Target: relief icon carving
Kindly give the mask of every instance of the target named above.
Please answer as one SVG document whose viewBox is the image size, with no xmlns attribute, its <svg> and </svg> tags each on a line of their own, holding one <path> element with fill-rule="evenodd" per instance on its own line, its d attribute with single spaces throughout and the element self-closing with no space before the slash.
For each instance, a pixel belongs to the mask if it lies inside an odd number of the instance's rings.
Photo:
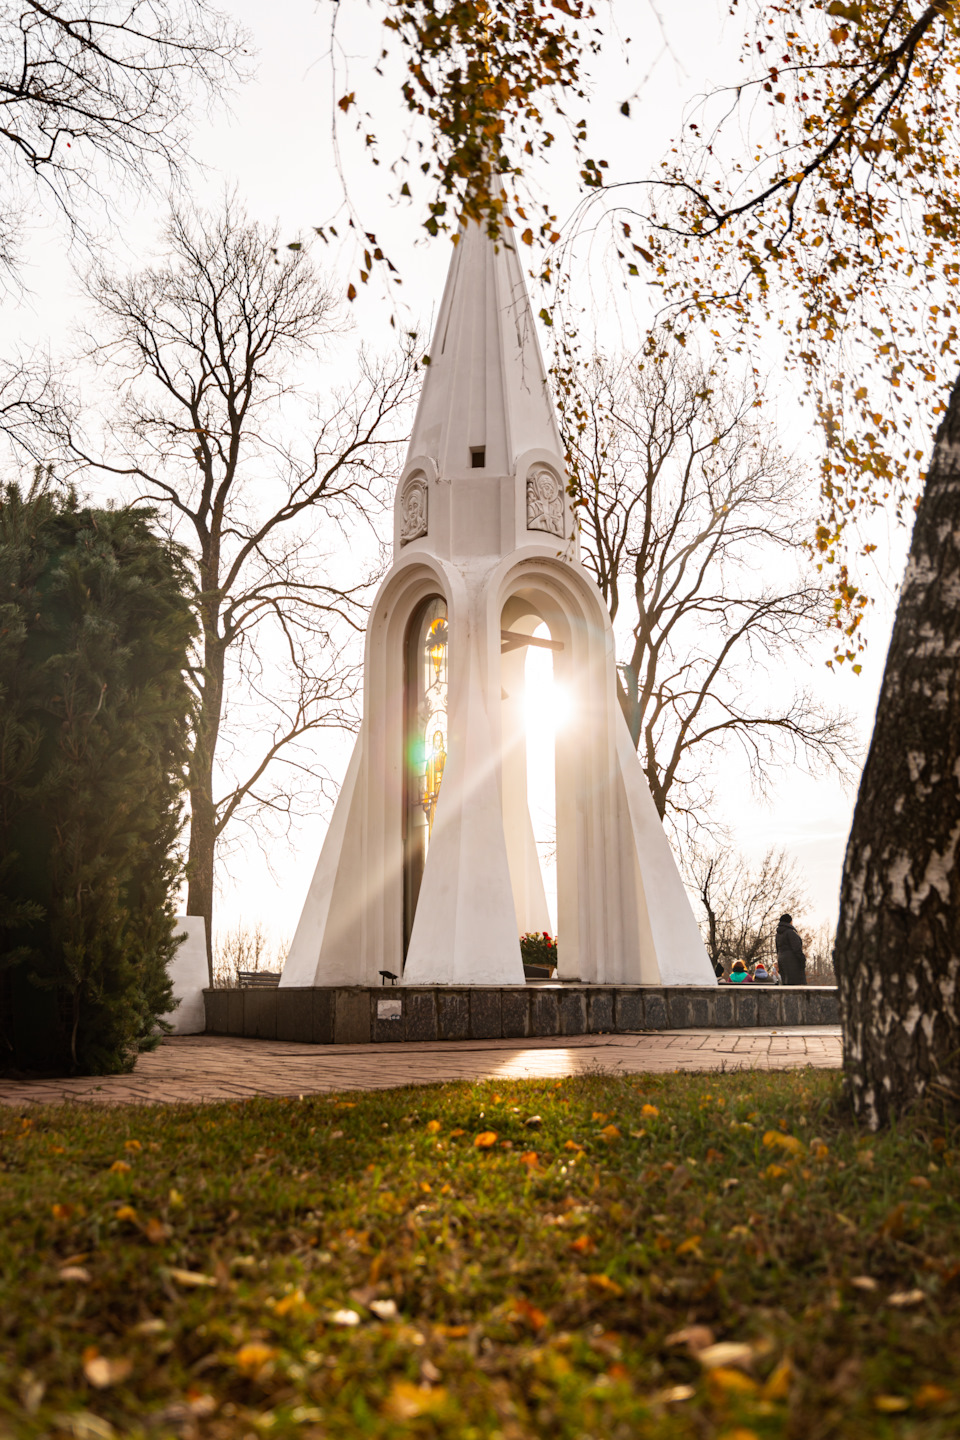
<svg viewBox="0 0 960 1440">
<path fill-rule="evenodd" d="M 426 482 L 422 476 L 414 476 L 406 484 L 401 495 L 400 508 L 401 513 L 400 544 L 404 545 L 427 534 L 428 528 L 428 494 Z"/>
<path fill-rule="evenodd" d="M 542 468 L 533 471 L 527 479 L 526 493 L 528 530 L 544 531 L 560 538 L 564 537 L 564 491 L 560 479 L 549 469 Z"/>
</svg>

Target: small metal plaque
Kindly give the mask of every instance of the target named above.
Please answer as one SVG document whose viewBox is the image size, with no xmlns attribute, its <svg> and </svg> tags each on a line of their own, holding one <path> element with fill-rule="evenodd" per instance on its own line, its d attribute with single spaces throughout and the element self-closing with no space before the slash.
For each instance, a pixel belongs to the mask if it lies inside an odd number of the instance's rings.
<svg viewBox="0 0 960 1440">
<path fill-rule="evenodd" d="M 377 999 L 377 1020 L 400 1020 L 402 1016 L 402 1003 L 400 999 Z"/>
</svg>

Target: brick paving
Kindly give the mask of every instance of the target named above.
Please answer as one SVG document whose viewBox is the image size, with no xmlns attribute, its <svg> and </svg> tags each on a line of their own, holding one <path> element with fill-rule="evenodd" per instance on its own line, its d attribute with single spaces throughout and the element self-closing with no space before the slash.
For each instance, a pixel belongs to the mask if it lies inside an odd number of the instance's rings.
<svg viewBox="0 0 960 1440">
<path fill-rule="evenodd" d="M 379 1089 L 457 1080 L 559 1077 L 588 1073 L 633 1074 L 685 1071 L 780 1070 L 808 1066 L 839 1068 L 842 1056 L 839 1026 L 740 1030 L 693 1030 L 546 1038 L 533 1041 L 505 1040 L 326 1046 L 214 1036 L 169 1037 L 155 1052 L 141 1056 L 133 1075 L 18 1081 L 0 1079 L 0 1104 L 17 1108 L 56 1103 L 137 1104 L 238 1100 L 258 1095 L 281 1096 Z"/>
</svg>

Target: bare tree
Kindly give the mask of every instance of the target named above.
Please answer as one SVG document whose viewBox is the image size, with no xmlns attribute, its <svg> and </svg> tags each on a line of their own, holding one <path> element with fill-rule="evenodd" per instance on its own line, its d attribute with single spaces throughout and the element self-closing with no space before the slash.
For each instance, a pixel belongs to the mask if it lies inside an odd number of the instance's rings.
<svg viewBox="0 0 960 1440">
<path fill-rule="evenodd" d="M 848 767 L 856 753 L 852 723 L 840 712 L 827 707 L 807 688 L 795 688 L 785 703 L 762 694 L 773 667 L 800 661 L 805 648 L 823 633 L 830 595 L 802 554 L 810 523 L 803 478 L 772 438 L 749 386 L 736 389 L 685 355 L 663 354 L 637 362 L 593 361 L 564 410 L 580 422 L 566 427 L 579 488 L 585 563 L 594 570 L 626 657 L 618 666 L 620 702 L 660 815 L 701 825 L 711 798 L 707 777 L 712 764 L 736 741 L 746 756 L 754 783 L 762 793 L 776 764 L 799 761 L 811 769 Z"/>
<path fill-rule="evenodd" d="M 200 0 L 84 0 L 77 8 L 56 0 L 4 0 L 0 5 L 0 172 L 3 176 L 4 203 L 0 217 L 0 268 L 13 269 L 24 210 L 42 186 L 66 218 L 72 231 L 83 233 L 87 200 L 96 199 L 101 217 L 105 212 L 97 182 L 104 172 L 140 185 L 159 166 L 174 181 L 189 158 L 186 146 L 189 116 L 196 96 L 214 97 L 239 73 L 244 39 L 233 22 Z"/>
<path fill-rule="evenodd" d="M 836 986 L 837 981 L 833 960 L 833 955 L 836 937 L 836 926 L 828 922 L 822 922 L 815 930 L 802 934 L 806 957 L 806 978 L 808 984 Z"/>
<path fill-rule="evenodd" d="M 363 597 L 373 575 L 358 576 L 350 544 L 353 522 L 364 523 L 383 497 L 382 479 L 396 470 L 398 436 L 416 372 L 411 350 L 380 366 L 361 357 L 359 377 L 350 392 L 328 396 L 322 413 L 314 406 L 309 435 L 291 442 L 291 416 L 301 401 L 296 380 L 320 343 L 338 331 L 337 309 L 323 279 L 300 246 L 279 249 L 277 235 L 249 220 L 232 202 L 217 216 L 171 217 L 168 263 L 125 279 L 99 271 L 89 286 L 106 330 L 89 349 L 118 400 L 112 423 L 114 451 L 98 454 L 75 430 L 67 439 L 76 460 L 134 483 L 140 495 L 160 505 L 195 555 L 202 651 L 198 666 L 195 741 L 190 773 L 189 914 L 204 915 L 210 952 L 215 856 L 229 826 L 271 815 L 283 822 L 312 795 L 315 767 L 300 747 L 318 728 L 350 725 L 358 673 L 355 640 L 363 629 Z M 250 758 L 251 736 L 266 736 L 255 758 Z"/>
<path fill-rule="evenodd" d="M 702 908 L 701 926 L 706 947 L 714 965 L 721 962 L 728 973 L 734 960 L 741 959 L 749 966 L 761 959 L 775 959 L 775 931 L 780 914 L 786 911 L 792 914 L 802 911 L 807 903 L 796 865 L 784 851 L 770 848 L 757 866 L 752 867 L 743 856 L 729 849 L 710 852 L 694 849 L 687 863 L 688 877 L 699 898 Z"/>
</svg>

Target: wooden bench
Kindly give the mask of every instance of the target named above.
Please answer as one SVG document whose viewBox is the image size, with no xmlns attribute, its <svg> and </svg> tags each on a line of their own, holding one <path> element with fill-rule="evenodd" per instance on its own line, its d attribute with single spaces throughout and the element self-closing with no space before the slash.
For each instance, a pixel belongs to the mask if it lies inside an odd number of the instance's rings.
<svg viewBox="0 0 960 1440">
<path fill-rule="evenodd" d="M 265 988 L 276 988 L 279 984 L 280 978 L 280 972 L 262 971 L 238 971 L 238 985 L 242 988 L 256 987 Z"/>
</svg>

